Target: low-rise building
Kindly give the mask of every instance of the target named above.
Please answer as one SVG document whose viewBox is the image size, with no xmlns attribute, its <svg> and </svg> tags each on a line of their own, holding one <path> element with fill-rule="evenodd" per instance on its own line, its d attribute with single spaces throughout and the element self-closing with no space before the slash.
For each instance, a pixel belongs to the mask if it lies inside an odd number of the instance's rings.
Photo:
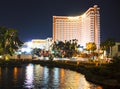
<svg viewBox="0 0 120 89">
<path fill-rule="evenodd" d="M 39 49 L 47 51 L 49 50 L 51 44 L 53 43 L 52 38 L 49 38 L 45 39 L 33 39 L 30 41 L 29 42 L 25 42 L 21 48 L 20 47 L 17 53 L 20 54 L 31 54 L 31 51 L 36 48 Z"/>
<path fill-rule="evenodd" d="M 120 56 L 120 42 L 116 42 L 115 44 L 116 45 L 112 47 L 112 54 L 111 52 L 112 57 L 116 56 Z"/>
</svg>

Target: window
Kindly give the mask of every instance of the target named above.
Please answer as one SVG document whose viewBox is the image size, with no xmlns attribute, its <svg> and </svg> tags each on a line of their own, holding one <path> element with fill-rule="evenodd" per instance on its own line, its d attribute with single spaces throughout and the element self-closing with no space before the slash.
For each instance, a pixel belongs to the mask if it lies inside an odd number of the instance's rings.
<svg viewBox="0 0 120 89">
<path fill-rule="evenodd" d="M 118 45 L 118 52 L 120 52 L 120 45 Z"/>
</svg>

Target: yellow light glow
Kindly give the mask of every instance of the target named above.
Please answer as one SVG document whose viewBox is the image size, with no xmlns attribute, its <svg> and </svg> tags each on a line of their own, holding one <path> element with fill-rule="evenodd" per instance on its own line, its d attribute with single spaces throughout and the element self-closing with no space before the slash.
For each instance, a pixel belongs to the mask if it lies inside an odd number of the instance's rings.
<svg viewBox="0 0 120 89">
<path fill-rule="evenodd" d="M 37 39 L 39 40 L 36 39 L 31 41 L 33 42 L 31 43 L 46 43 L 46 40 L 41 40 Z"/>
<path fill-rule="evenodd" d="M 10 58 L 9 54 L 8 56 L 7 54 L 5 57 L 5 61 L 6 59 L 8 61 Z"/>
<path fill-rule="evenodd" d="M 1 54 L 0 56 L 0 60 L 2 58 Z"/>
<path fill-rule="evenodd" d="M 68 19 L 73 20 L 79 19 L 79 16 L 74 16 L 76 17 L 67 17 Z"/>
</svg>

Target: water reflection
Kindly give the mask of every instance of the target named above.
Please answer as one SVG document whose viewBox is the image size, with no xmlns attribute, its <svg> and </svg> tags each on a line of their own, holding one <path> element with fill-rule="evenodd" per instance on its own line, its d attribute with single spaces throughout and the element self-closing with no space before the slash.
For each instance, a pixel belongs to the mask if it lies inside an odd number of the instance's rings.
<svg viewBox="0 0 120 89">
<path fill-rule="evenodd" d="M 60 78 L 61 76 L 60 81 L 61 82 L 60 85 L 61 83 L 60 88 L 64 87 L 65 88 L 78 89 L 90 89 L 90 85 L 92 85 L 88 82 L 87 82 L 84 76 L 85 75 L 79 74 L 79 73 L 68 70 L 60 69 L 60 76 L 61 74 Z M 65 76 L 64 77 L 64 75 L 65 75 Z"/>
<path fill-rule="evenodd" d="M 25 65 L 19 68 L 18 67 L 8 68 L 1 68 L 0 66 L 0 89 L 102 89 L 102 87 L 98 86 L 87 81 L 86 80 L 84 76 L 84 75 L 81 74 L 76 72 L 60 68 L 53 68 L 43 67 L 39 65 L 38 65 L 28 64 L 30 65 Z"/>
<path fill-rule="evenodd" d="M 18 70 L 17 67 L 14 67 L 13 73 L 14 73 L 13 77 L 14 75 L 14 80 L 17 80 L 17 74 Z"/>
<path fill-rule="evenodd" d="M 61 69 L 60 74 L 60 79 L 61 83 L 64 83 L 64 78 L 65 74 L 64 69 Z"/>
<path fill-rule="evenodd" d="M 33 88 L 33 80 L 34 76 L 33 71 L 33 66 L 34 65 L 30 64 L 26 67 L 26 72 L 25 76 L 26 74 L 26 79 L 24 83 L 24 86 L 27 88 Z"/>
<path fill-rule="evenodd" d="M 0 80 L 1 80 L 1 76 L 2 72 L 1 71 L 2 71 L 0 66 Z"/>
</svg>

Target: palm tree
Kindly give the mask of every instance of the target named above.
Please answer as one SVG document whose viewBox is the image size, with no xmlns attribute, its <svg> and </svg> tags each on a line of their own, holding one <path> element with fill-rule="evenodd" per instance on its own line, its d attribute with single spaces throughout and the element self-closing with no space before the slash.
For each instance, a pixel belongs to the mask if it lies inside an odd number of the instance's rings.
<svg viewBox="0 0 120 89">
<path fill-rule="evenodd" d="M 72 46 L 71 39 L 70 41 L 66 41 L 65 44 L 64 51 L 65 49 L 65 56 L 68 57 L 72 57 Z"/>
<path fill-rule="evenodd" d="M 17 33 L 17 30 L 10 28 L 4 27 L 0 27 L 0 53 L 1 55 L 5 55 L 8 54 L 12 56 L 13 53 L 21 46 L 22 46 L 23 42 L 21 41 L 20 40 Z"/>
<path fill-rule="evenodd" d="M 115 40 L 112 38 L 110 38 L 105 41 L 107 45 L 108 49 L 109 47 L 110 52 L 110 56 L 112 56 L 112 48 L 115 44 Z"/>
<path fill-rule="evenodd" d="M 103 57 L 104 55 L 105 50 L 109 49 L 108 48 L 107 43 L 105 42 L 101 42 L 100 47 L 101 50 L 103 50 Z"/>
<path fill-rule="evenodd" d="M 55 42 L 57 41 L 55 41 L 52 45 L 52 51 L 55 53 L 53 53 L 55 57 L 62 57 L 62 52 L 60 51 L 64 50 L 64 42 L 60 41 Z"/>
<path fill-rule="evenodd" d="M 78 40 L 77 39 L 73 39 L 71 44 L 72 56 L 76 56 L 77 54 L 78 45 L 77 42 Z"/>
<path fill-rule="evenodd" d="M 54 42 L 52 46 L 52 51 L 54 51 L 54 55 L 60 57 L 73 57 L 71 56 L 76 55 L 77 51 L 77 46 L 78 48 L 77 43 L 76 39 L 75 41 L 74 39 L 71 43 L 71 39 L 70 41 L 61 42 L 63 41 Z"/>
</svg>

